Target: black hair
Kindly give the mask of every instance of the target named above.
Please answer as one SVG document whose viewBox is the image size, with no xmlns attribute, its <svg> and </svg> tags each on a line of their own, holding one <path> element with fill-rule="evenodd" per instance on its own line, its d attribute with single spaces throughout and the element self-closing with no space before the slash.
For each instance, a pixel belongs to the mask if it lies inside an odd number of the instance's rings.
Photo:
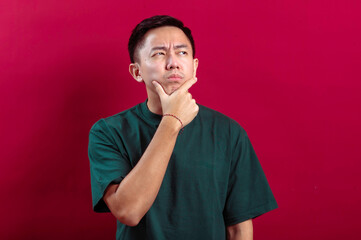
<svg viewBox="0 0 361 240">
<path fill-rule="evenodd" d="M 193 59 L 195 55 L 195 48 L 194 41 L 192 36 L 191 31 L 188 27 L 184 26 L 183 22 L 173 17 L 166 15 L 157 15 L 152 17 L 145 19 L 136 26 L 133 30 L 128 43 L 128 50 L 131 62 L 133 63 L 138 60 L 136 54 L 137 49 L 141 46 L 144 40 L 144 36 L 149 30 L 160 27 L 167 26 L 173 26 L 178 28 L 182 30 L 189 40 L 191 44 L 193 52 Z"/>
</svg>

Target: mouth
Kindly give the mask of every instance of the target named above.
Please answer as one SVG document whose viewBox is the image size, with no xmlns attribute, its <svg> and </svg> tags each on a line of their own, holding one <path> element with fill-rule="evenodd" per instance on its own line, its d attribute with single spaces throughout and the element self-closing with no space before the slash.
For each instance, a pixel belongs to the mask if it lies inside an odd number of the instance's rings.
<svg viewBox="0 0 361 240">
<path fill-rule="evenodd" d="M 179 74 L 172 74 L 168 76 L 167 79 L 171 81 L 178 81 L 183 79 L 183 76 Z"/>
</svg>

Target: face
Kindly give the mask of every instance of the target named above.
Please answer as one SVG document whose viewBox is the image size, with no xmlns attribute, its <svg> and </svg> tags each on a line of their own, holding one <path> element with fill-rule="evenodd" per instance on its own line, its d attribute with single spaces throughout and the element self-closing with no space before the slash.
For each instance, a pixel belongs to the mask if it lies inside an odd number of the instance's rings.
<svg viewBox="0 0 361 240">
<path fill-rule="evenodd" d="M 191 43 L 180 28 L 169 26 L 164 26 L 148 31 L 144 37 L 144 44 L 138 50 L 136 54 L 138 54 L 138 62 L 130 65 L 130 72 L 137 81 L 145 83 L 148 95 L 157 94 L 152 83 L 154 80 L 161 84 L 166 93 L 169 95 L 179 88 L 184 82 L 195 76 L 196 71 L 198 64 L 198 59 L 193 59 L 193 55 Z"/>
</svg>

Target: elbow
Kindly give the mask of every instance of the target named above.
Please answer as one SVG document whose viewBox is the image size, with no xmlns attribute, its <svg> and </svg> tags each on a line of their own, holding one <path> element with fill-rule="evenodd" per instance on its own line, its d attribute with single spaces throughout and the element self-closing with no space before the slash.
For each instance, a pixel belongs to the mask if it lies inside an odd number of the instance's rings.
<svg viewBox="0 0 361 240">
<path fill-rule="evenodd" d="M 140 221 L 140 219 L 132 218 L 118 218 L 119 221 L 124 224 L 131 227 L 134 227 L 138 225 Z"/>
<path fill-rule="evenodd" d="M 121 223 L 131 227 L 137 226 L 142 218 L 134 210 L 132 211 L 120 210 L 122 211 L 119 211 L 115 214 L 114 214 L 118 221 L 121 222 Z"/>
<path fill-rule="evenodd" d="M 104 201 L 113 215 L 120 223 L 133 227 L 138 225 L 142 218 L 145 214 L 142 209 L 141 205 L 139 201 L 127 200 L 123 200 L 128 198 L 120 198 L 116 195 L 115 194 L 114 189 L 111 189 L 107 192 L 111 192 L 105 196 Z"/>
</svg>

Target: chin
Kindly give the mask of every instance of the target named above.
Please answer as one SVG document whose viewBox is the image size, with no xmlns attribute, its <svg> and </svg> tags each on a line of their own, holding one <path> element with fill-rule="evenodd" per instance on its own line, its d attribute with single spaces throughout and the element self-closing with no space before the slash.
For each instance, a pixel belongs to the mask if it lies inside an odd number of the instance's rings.
<svg viewBox="0 0 361 240">
<path fill-rule="evenodd" d="M 177 90 L 178 90 L 179 87 L 172 87 L 168 90 L 167 91 L 168 95 L 170 95 L 171 94 Z"/>
<path fill-rule="evenodd" d="M 169 95 L 176 91 L 181 85 L 182 84 L 173 84 L 175 85 L 168 86 L 166 87 L 165 92 Z"/>
</svg>

